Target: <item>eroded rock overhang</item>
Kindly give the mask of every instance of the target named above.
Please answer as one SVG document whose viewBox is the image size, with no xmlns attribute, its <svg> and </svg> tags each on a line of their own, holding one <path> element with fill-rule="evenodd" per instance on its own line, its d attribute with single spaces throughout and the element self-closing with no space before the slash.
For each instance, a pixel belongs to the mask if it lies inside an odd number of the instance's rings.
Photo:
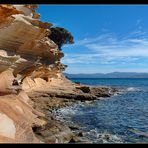
<svg viewBox="0 0 148 148">
<path fill-rule="evenodd" d="M 51 40 L 47 37 L 50 33 L 50 27 L 53 25 L 50 23 L 39 21 L 40 15 L 34 10 L 39 6 L 35 5 L 0 5 L 0 14 L 1 18 L 0 23 L 0 64 L 1 64 L 0 68 L 0 72 L 10 69 L 12 70 L 14 77 L 18 78 L 20 82 L 23 81 L 25 77 L 38 78 L 43 78 L 47 80 L 54 75 L 58 74 L 65 69 L 65 65 L 61 64 L 60 59 L 65 55 L 58 48 L 58 46 Z"/>
</svg>

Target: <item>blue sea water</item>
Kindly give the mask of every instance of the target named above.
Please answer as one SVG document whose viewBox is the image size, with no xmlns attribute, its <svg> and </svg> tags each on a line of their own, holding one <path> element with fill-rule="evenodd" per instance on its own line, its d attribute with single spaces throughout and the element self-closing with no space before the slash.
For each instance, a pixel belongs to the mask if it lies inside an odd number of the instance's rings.
<svg viewBox="0 0 148 148">
<path fill-rule="evenodd" d="M 75 105 L 71 107 L 64 108 L 59 110 L 59 112 L 63 118 L 81 126 L 86 133 L 90 140 L 97 142 L 99 138 L 99 134 L 108 134 L 112 135 L 112 142 L 115 143 L 119 141 L 125 143 L 148 143 L 148 79 L 78 79 L 70 79 L 75 82 L 79 82 L 83 84 L 99 86 L 109 86 L 121 89 L 121 93 L 118 94 L 109 98 L 98 100 L 92 103 L 80 103 Z"/>
</svg>

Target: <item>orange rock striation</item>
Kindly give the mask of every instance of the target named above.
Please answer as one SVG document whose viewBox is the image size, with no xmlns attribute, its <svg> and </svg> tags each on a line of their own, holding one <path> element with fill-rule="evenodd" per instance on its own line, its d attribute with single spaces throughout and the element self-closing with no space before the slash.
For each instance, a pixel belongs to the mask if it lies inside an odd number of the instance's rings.
<svg viewBox="0 0 148 148">
<path fill-rule="evenodd" d="M 27 91 L 31 91 L 42 88 L 43 89 L 48 85 L 58 83 L 65 79 L 61 72 L 66 67 L 59 61 L 64 55 L 58 48 L 58 46 L 51 40 L 47 37 L 50 33 L 50 27 L 53 25 L 50 23 L 39 21 L 40 15 L 34 10 L 39 6 L 35 5 L 0 5 L 0 70 L 0 122 L 0 142 L 5 143 L 9 142 L 26 143 L 33 143 L 40 142 L 40 140 L 36 138 L 33 132 L 32 127 L 46 124 L 45 120 L 39 118 L 45 115 L 37 111 L 32 107 L 33 102 L 29 98 L 26 93 Z"/>
</svg>

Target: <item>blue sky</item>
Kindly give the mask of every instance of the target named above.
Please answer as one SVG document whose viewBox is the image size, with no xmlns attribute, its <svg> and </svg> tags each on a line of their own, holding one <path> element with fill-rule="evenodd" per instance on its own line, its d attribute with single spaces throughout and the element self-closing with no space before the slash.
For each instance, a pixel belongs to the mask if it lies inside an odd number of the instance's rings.
<svg viewBox="0 0 148 148">
<path fill-rule="evenodd" d="M 66 45 L 62 48 L 66 56 L 61 61 L 69 67 L 66 70 L 67 73 L 105 73 L 118 71 L 121 72 L 148 72 L 148 5 L 40 5 L 38 11 L 41 15 L 41 20 L 47 22 L 51 22 L 56 26 L 63 27 L 69 30 L 73 35 L 75 39 L 75 44 L 71 45 Z"/>
</svg>

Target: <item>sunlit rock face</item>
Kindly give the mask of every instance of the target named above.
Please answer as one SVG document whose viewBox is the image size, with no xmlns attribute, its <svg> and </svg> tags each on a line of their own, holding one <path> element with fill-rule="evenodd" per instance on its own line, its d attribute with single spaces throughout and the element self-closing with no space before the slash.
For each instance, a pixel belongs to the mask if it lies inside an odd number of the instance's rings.
<svg viewBox="0 0 148 148">
<path fill-rule="evenodd" d="M 17 96 L 16 94 L 4 95 L 0 97 L 0 138 L 0 142 L 5 143 L 9 142 L 24 143 L 31 143 L 40 142 L 34 135 L 31 127 L 34 122 L 35 124 L 37 120 L 39 125 L 42 122 L 38 119 L 39 113 L 36 113 L 33 108 L 24 101 L 25 97 L 21 94 Z"/>
<path fill-rule="evenodd" d="M 51 40 L 47 37 L 50 33 L 50 28 L 52 24 L 45 22 L 41 22 L 38 18 L 41 16 L 35 12 L 37 5 L 0 5 L 0 14 L 2 17 L 0 24 L 0 62 L 1 64 L 0 69 L 0 73 L 8 69 L 13 69 L 13 75 L 21 81 L 26 77 L 35 78 L 42 78 L 47 80 L 52 77 L 55 76 L 63 70 L 66 69 L 64 65 L 60 63 L 60 59 L 65 55 L 60 51 L 59 52 L 58 46 Z"/>
<path fill-rule="evenodd" d="M 64 54 L 59 50 L 57 45 L 51 40 L 47 37 L 50 33 L 50 27 L 53 25 L 50 23 L 39 21 L 40 15 L 35 12 L 37 5 L 0 5 L 0 122 L 0 142 L 25 142 L 27 143 L 40 142 L 34 135 L 31 128 L 33 124 L 44 124 L 44 122 L 37 117 L 44 115 L 36 111 L 29 105 L 30 100 L 25 91 L 31 91 L 42 88 L 43 90 L 51 85 L 61 85 L 65 81 L 67 81 L 67 84 L 72 82 L 65 79 L 61 72 L 66 68 L 60 61 Z"/>
</svg>

